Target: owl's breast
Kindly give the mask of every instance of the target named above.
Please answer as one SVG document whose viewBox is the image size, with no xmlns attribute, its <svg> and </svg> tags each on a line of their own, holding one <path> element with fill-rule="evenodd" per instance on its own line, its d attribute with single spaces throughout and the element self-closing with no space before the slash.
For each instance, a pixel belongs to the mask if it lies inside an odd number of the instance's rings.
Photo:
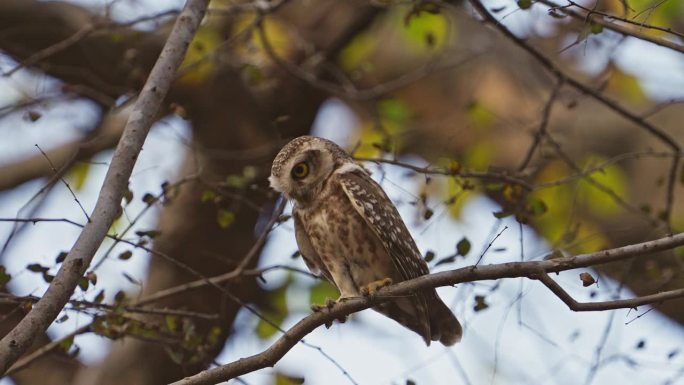
<svg viewBox="0 0 684 385">
<path fill-rule="evenodd" d="M 398 276 L 390 258 L 379 239 L 352 205 L 347 196 L 341 188 L 334 191 L 330 191 L 320 205 L 302 214 L 302 221 L 313 246 L 331 274 L 337 286 L 341 286 L 339 280 L 353 280 L 356 286 L 362 286 L 371 282 L 390 277 L 396 281 Z"/>
</svg>

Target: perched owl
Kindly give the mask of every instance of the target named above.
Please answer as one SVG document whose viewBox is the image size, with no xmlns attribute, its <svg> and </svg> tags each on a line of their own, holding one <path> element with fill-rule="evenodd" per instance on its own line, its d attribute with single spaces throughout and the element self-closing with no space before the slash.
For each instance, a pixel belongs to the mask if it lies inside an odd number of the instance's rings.
<svg viewBox="0 0 684 385">
<path fill-rule="evenodd" d="M 306 264 L 313 273 L 321 275 L 337 287 L 343 299 L 367 294 L 383 283 L 404 281 L 430 273 L 428 267 L 394 205 L 380 186 L 335 143 L 318 137 L 303 136 L 293 140 L 283 147 L 274 160 L 269 180 L 272 187 L 294 202 L 293 214 L 296 241 Z M 428 345 L 434 340 L 446 345 L 452 345 L 461 339 L 462 329 L 457 319 L 439 297 L 434 289 L 430 289 L 378 305 L 374 309 L 420 335 Z"/>
</svg>

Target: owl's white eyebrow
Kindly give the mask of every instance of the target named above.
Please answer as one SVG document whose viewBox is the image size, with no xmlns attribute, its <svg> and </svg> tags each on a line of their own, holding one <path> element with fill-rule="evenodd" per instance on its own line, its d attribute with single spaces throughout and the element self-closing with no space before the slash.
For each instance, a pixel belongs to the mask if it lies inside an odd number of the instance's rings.
<svg viewBox="0 0 684 385">
<path fill-rule="evenodd" d="M 333 172 L 336 174 L 342 174 L 350 172 L 359 171 L 366 172 L 360 166 L 352 162 L 348 163 L 346 163 Z"/>
</svg>

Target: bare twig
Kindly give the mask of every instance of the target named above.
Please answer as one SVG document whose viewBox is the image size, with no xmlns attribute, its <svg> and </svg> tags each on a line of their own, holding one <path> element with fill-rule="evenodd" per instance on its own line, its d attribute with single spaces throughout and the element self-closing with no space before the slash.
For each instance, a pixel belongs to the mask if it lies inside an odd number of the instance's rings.
<svg viewBox="0 0 684 385">
<path fill-rule="evenodd" d="M 219 383 L 275 364 L 294 346 L 305 336 L 320 326 L 355 312 L 363 310 L 389 300 L 431 287 L 449 286 L 465 282 L 506 278 L 525 277 L 538 280 L 545 274 L 606 263 L 666 250 L 684 245 L 684 232 L 667 237 L 637 244 L 592 253 L 541 261 L 514 262 L 482 266 L 470 266 L 459 269 L 431 274 L 380 289 L 375 296 L 354 298 L 336 304 L 328 310 L 313 313 L 298 322 L 272 345 L 262 352 L 219 367 L 206 370 L 176 382 L 171 385 L 202 385 Z M 590 305 L 587 310 L 605 310 L 598 305 Z M 616 308 L 613 301 L 602 303 L 609 308 Z M 661 297 L 650 302 L 639 301 L 643 304 L 663 301 Z M 684 292 L 679 295 L 669 299 L 684 298 Z M 622 307 L 633 307 L 631 302 Z"/>
<path fill-rule="evenodd" d="M 533 141 L 525 156 L 524 160 L 518 168 L 518 171 L 523 171 L 529 164 L 542 139 L 546 135 L 548 123 L 549 123 L 551 112 L 553 105 L 556 100 L 561 87 L 562 87 L 562 81 L 559 81 L 553 88 L 542 112 L 542 119 L 538 129 L 535 133 Z"/>
<path fill-rule="evenodd" d="M 538 280 L 542 283 L 560 299 L 572 310 L 577 312 L 584 311 L 598 311 L 627 308 L 636 308 L 642 305 L 658 303 L 664 302 L 672 299 L 684 297 L 684 289 L 672 290 L 644 296 L 628 299 L 622 299 L 600 302 L 579 303 L 575 300 L 557 283 L 546 273 L 539 273 Z"/>
<path fill-rule="evenodd" d="M 132 111 L 121 139 L 113 157 L 92 215 L 93 220 L 85 226 L 54 279 L 41 299 L 32 309 L 0 342 L 0 372 L 4 373 L 31 345 L 35 337 L 47 328 L 68 301 L 79 280 L 86 270 L 120 209 L 120 204 L 134 165 L 151 125 L 156 117 L 161 104 L 170 87 L 175 72 L 184 58 L 185 53 L 202 19 L 209 0 L 188 0 L 177 20 L 159 57 Z"/>
<path fill-rule="evenodd" d="M 91 222 L 91 218 L 89 216 L 87 212 L 79 200 L 68 182 L 61 176 L 58 178 L 66 187 L 81 210 L 85 216 L 88 222 Z M 37 143 L 35 146 L 40 152 L 49 164 L 51 169 L 55 175 L 61 175 L 63 173 L 56 169 L 54 165 L 46 153 L 42 149 Z"/>
<path fill-rule="evenodd" d="M 362 161 L 371 162 L 379 164 L 388 164 L 397 166 L 423 174 L 430 175 L 441 175 L 468 178 L 472 178 L 486 180 L 490 180 L 502 182 L 518 185 L 528 190 L 532 190 L 535 187 L 523 179 L 505 173 L 457 170 L 452 170 L 443 168 L 427 167 L 421 167 L 395 160 L 390 159 L 355 157 L 354 159 L 358 161 Z"/>
<path fill-rule="evenodd" d="M 684 54 L 684 47 L 674 41 L 651 35 L 630 27 L 625 26 L 611 21 L 612 20 L 634 25 L 644 28 L 657 30 L 669 33 L 684 38 L 684 34 L 668 28 L 650 25 L 587 8 L 572 1 L 568 0 L 569 5 L 562 6 L 550 0 L 539 0 L 539 2 L 548 6 L 553 10 L 557 11 L 581 21 L 585 22 L 589 22 L 603 26 L 605 28 L 621 34 L 625 36 L 629 36 L 680 52 Z M 574 6 L 585 12 L 583 13 L 570 9 L 569 6 Z"/>
</svg>

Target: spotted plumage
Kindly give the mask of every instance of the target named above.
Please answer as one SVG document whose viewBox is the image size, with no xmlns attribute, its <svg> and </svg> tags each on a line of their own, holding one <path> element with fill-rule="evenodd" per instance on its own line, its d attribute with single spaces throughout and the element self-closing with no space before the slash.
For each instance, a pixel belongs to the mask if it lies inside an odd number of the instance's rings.
<svg viewBox="0 0 684 385">
<path fill-rule="evenodd" d="M 270 179 L 271 186 L 294 202 L 293 214 L 296 240 L 308 268 L 333 283 L 340 290 L 341 298 L 356 297 L 367 291 L 369 286 L 389 278 L 394 283 L 418 277 L 429 273 L 428 267 L 394 205 L 379 185 L 343 150 L 331 141 L 311 136 L 304 136 L 295 139 L 286 145 L 274 159 Z M 421 335 L 425 342 L 438 341 L 450 346 L 460 340 L 462 332 L 459 322 L 433 289 L 429 289 L 379 305 L 374 309 Z"/>
</svg>

